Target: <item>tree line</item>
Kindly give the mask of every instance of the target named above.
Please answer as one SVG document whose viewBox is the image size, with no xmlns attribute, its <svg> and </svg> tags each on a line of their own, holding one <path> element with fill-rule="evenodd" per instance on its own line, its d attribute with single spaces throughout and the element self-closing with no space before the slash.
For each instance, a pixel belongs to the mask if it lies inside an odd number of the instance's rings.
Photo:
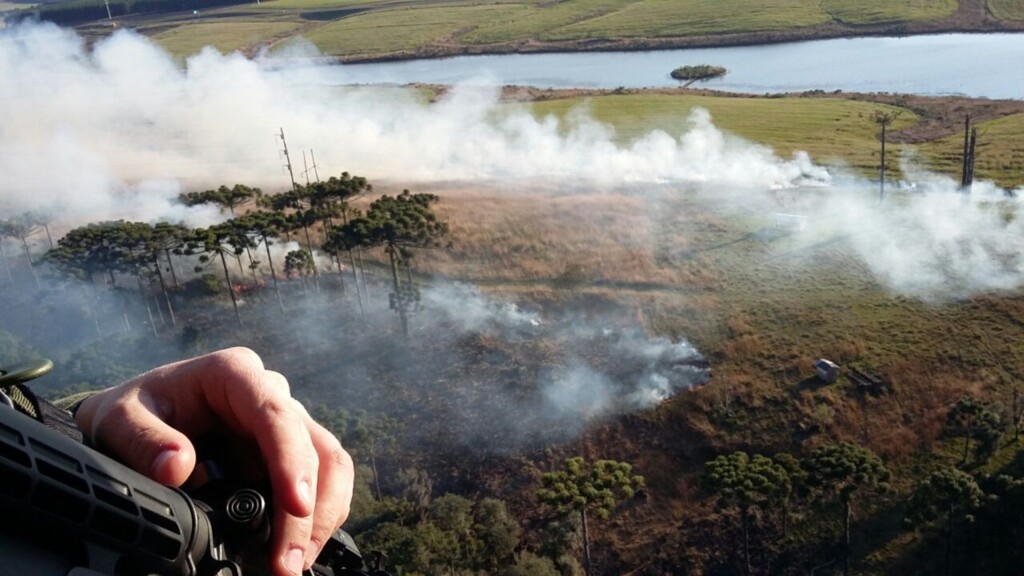
<svg viewBox="0 0 1024 576">
<path fill-rule="evenodd" d="M 931 466 L 897 496 L 890 482 L 892 474 L 879 457 L 854 443 L 836 442 L 817 447 L 800 460 L 785 452 L 770 456 L 742 451 L 721 455 L 705 463 L 701 484 L 703 491 L 727 517 L 733 518 L 737 544 L 729 562 L 734 572 L 747 575 L 775 573 L 774 560 L 800 548 L 814 548 L 813 541 L 832 531 L 821 527 L 830 509 L 839 535 L 835 545 L 825 547 L 826 557 L 815 569 L 820 572 L 850 574 L 854 553 L 855 518 L 859 509 L 862 524 L 873 516 L 899 516 L 903 529 L 913 530 L 933 550 L 941 552 L 914 564 L 922 573 L 961 574 L 968 566 L 973 573 L 1007 573 L 1018 570 L 1023 560 L 1021 550 L 1012 551 L 1024 536 L 1024 479 L 1005 474 L 974 475 L 954 465 Z M 954 435 L 962 432 L 962 401 L 950 410 L 949 432 Z M 793 529 L 794 519 L 801 519 L 801 534 Z"/>
<path fill-rule="evenodd" d="M 267 284 L 263 255 L 279 308 L 285 310 L 279 280 L 284 277 L 300 278 L 305 289 L 321 291 L 321 273 L 316 256 L 326 254 L 337 267 L 337 280 L 343 293 L 346 289 L 344 260 L 351 266 L 351 285 L 361 311 L 369 298 L 362 252 L 380 248 L 388 258 L 392 290 L 388 300 L 401 321 L 403 332 L 408 336 L 408 316 L 417 307 L 420 296 L 412 280 L 411 263 L 416 249 L 439 246 L 449 227 L 432 212 L 440 197 L 430 194 L 414 194 L 406 190 L 395 196 L 383 195 L 372 201 L 364 212 L 352 204 L 374 190 L 366 178 L 345 173 L 322 182 L 313 183 L 276 195 L 264 195 L 260 189 L 239 184 L 180 195 L 179 201 L 186 206 L 213 204 L 229 217 L 225 221 L 203 228 L 190 228 L 180 223 L 113 221 L 93 222 L 73 229 L 57 240 L 43 256 L 34 258 L 27 239 L 43 229 L 49 236 L 48 219 L 31 212 L 0 221 L 0 235 L 20 242 L 32 278 L 39 284 L 38 262 L 44 262 L 64 277 L 83 281 L 89 289 L 101 284 L 113 291 L 128 289 L 118 283 L 131 282 L 144 298 L 150 325 L 156 331 L 155 311 L 163 323 L 178 324 L 171 293 L 182 288 L 180 258 L 195 257 L 194 272 L 210 280 L 211 268 L 222 277 L 239 326 L 243 321 L 237 297 L 242 288 L 255 289 Z M 283 261 L 276 261 L 271 246 L 282 241 L 299 243 L 302 247 L 285 254 Z M 9 280 L 13 280 L 9 257 L 0 245 L 0 256 Z M 91 309 L 91 298 L 86 298 L 89 313 L 100 332 L 97 312 Z M 132 329 L 126 308 L 122 310 L 126 331 Z M 211 282 L 210 289 L 217 291 L 219 282 Z M 237 265 L 237 276 L 231 271 Z"/>
</svg>

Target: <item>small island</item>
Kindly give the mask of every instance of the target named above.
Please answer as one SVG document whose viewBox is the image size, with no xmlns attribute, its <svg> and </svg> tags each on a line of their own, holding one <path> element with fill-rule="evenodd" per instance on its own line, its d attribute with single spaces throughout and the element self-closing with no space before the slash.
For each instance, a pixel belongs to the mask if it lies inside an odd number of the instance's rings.
<svg viewBox="0 0 1024 576">
<path fill-rule="evenodd" d="M 671 78 L 681 81 L 686 81 L 689 83 L 699 80 L 704 80 L 725 75 L 727 71 L 725 67 L 718 66 L 704 65 L 690 65 L 684 66 L 674 69 L 671 73 Z"/>
</svg>

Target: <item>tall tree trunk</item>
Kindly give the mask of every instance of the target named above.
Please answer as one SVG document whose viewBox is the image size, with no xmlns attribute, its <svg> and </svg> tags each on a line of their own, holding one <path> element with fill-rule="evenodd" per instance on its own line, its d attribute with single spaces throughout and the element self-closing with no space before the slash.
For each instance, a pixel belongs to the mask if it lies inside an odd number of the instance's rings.
<svg viewBox="0 0 1024 576">
<path fill-rule="evenodd" d="M 966 464 L 968 460 L 969 456 L 970 441 L 973 430 L 973 419 L 971 415 L 968 415 L 965 430 L 965 434 L 964 451 L 963 451 L 961 464 Z"/>
<path fill-rule="evenodd" d="M 334 250 L 334 256 L 337 262 L 337 263 L 341 292 L 344 293 L 346 288 L 344 278 L 343 262 L 339 250 Z M 326 218 L 325 225 L 327 237 L 329 237 L 331 230 L 333 230 L 333 222 L 331 218 Z M 358 291 L 358 285 L 357 287 L 357 293 Z"/>
<path fill-rule="evenodd" d="M 741 509 L 741 521 L 743 536 L 743 547 L 744 575 L 749 576 L 752 574 L 752 570 L 750 556 L 750 539 L 749 535 L 750 529 L 750 519 L 749 508 L 744 505 Z"/>
<path fill-rule="evenodd" d="M 852 508 L 850 496 L 843 496 L 843 544 L 842 548 L 843 560 L 843 572 L 844 576 L 849 576 L 849 571 L 851 548 L 851 522 Z"/>
<path fill-rule="evenodd" d="M 141 298 L 145 304 L 152 332 L 154 336 L 158 336 L 154 318 L 149 301 L 145 294 L 144 286 L 140 275 L 136 273 L 137 282 Z"/>
<path fill-rule="evenodd" d="M 223 250 L 218 250 L 220 255 L 231 299 L 238 323 L 240 327 L 243 325 L 238 306 L 236 297 L 233 289 L 233 285 L 230 279 L 228 268 L 226 262 L 226 258 Z"/>
<path fill-rule="evenodd" d="M 954 540 L 954 511 L 953 500 L 951 497 L 948 503 L 947 516 L 946 547 L 945 545 L 944 561 L 945 573 L 948 576 L 951 574 L 951 559 Z"/>
<path fill-rule="evenodd" d="M 171 321 L 171 326 L 176 326 L 176 320 L 173 308 L 162 272 L 158 257 L 156 253 L 153 254 L 154 265 L 159 281 L 165 302 Z"/>
<path fill-rule="evenodd" d="M 398 310 L 401 322 L 403 334 L 407 339 L 409 335 L 408 328 L 408 322 L 406 314 L 405 306 L 401 292 L 398 271 L 396 248 L 392 246 L 386 248 L 389 255 L 394 286 L 395 294 L 395 304 Z"/>
<path fill-rule="evenodd" d="M 269 246 L 269 241 L 266 235 L 263 235 L 263 242 L 264 242 L 268 258 L 268 262 L 273 280 L 276 294 L 280 309 L 283 314 L 284 311 L 283 301 L 282 299 L 279 287 L 278 279 L 275 271 Z"/>
<path fill-rule="evenodd" d="M 180 284 L 174 267 L 174 263 L 171 257 L 171 250 L 168 248 L 164 250 L 168 264 L 169 269 L 171 273 L 173 282 L 176 289 L 180 289 Z"/>
<path fill-rule="evenodd" d="M 307 247 L 309 252 L 311 265 L 313 270 L 314 280 L 316 291 L 320 293 L 320 287 L 318 269 L 315 262 L 315 258 L 312 245 L 308 226 L 304 225 L 304 229 L 307 242 Z"/>
<path fill-rule="evenodd" d="M 583 556 L 584 572 L 586 576 L 591 576 L 592 572 L 592 563 L 591 559 L 588 520 L 585 506 L 580 510 L 581 514 L 583 535 Z"/>
<path fill-rule="evenodd" d="M 375 451 L 371 443 L 370 450 L 370 456 L 375 490 L 378 502 L 383 502 L 382 492 L 380 487 L 378 470 L 375 458 Z"/>
<path fill-rule="evenodd" d="M 13 282 L 13 276 L 10 269 L 10 266 L 5 253 L 2 247 L 2 239 L 0 239 L 0 257 L 3 261 L 4 265 L 9 281 Z"/>
<path fill-rule="evenodd" d="M 884 200 L 885 188 L 885 181 L 886 163 L 885 159 L 886 153 L 886 124 L 882 123 L 881 144 L 881 151 L 880 174 L 880 201 Z"/>
<path fill-rule="evenodd" d="M 347 250 L 348 253 L 353 276 L 353 281 L 356 291 L 357 299 L 360 311 L 360 315 L 363 320 L 365 320 L 365 315 L 362 290 L 360 288 L 358 275 L 354 255 L 352 250 Z"/>
<path fill-rule="evenodd" d="M 361 249 L 357 248 L 356 253 L 359 263 L 359 271 L 361 282 L 362 282 L 363 292 L 367 299 L 367 303 L 369 302 L 368 289 L 366 281 L 365 272 L 365 265 L 363 257 L 363 253 Z"/>
<path fill-rule="evenodd" d="M 37 289 L 41 287 L 39 278 L 34 266 L 28 246 L 26 237 L 22 237 L 23 246 L 28 263 L 30 269 L 34 278 Z"/>
<path fill-rule="evenodd" d="M 89 284 L 87 288 L 84 288 L 84 293 L 87 309 L 94 322 L 95 329 L 99 338 L 103 338 L 103 335 L 98 318 L 98 316 L 93 305 L 92 300 L 93 299 L 89 292 L 91 290 L 95 290 L 92 280 L 91 275 L 88 280 Z"/>
<path fill-rule="evenodd" d="M 157 312 L 161 324 L 161 328 L 166 328 L 167 326 L 166 318 L 163 311 L 158 294 L 154 288 L 155 281 L 152 276 L 149 276 L 148 281 L 149 287 L 152 298 L 152 302 Z"/>
<path fill-rule="evenodd" d="M 118 296 L 116 292 L 116 280 L 112 269 L 108 269 L 111 291 L 112 295 L 120 302 L 122 310 L 122 316 L 126 332 L 131 332 L 132 328 L 128 314 L 126 301 Z"/>
</svg>

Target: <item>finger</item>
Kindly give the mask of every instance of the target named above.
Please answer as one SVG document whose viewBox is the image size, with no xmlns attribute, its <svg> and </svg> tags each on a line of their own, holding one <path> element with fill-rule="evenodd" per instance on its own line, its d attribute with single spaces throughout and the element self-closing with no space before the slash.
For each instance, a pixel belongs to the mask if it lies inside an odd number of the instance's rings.
<svg viewBox="0 0 1024 576">
<path fill-rule="evenodd" d="M 282 575 L 297 575 L 302 572 L 313 524 L 313 516 L 309 515 L 302 517 L 292 515 L 282 512 L 275 503 L 275 513 L 273 517 L 272 540 L 270 547 L 270 557 L 274 559 L 274 573 Z"/>
<path fill-rule="evenodd" d="M 335 436 L 307 416 L 307 427 L 319 457 L 318 489 L 314 514 L 310 544 L 306 552 L 305 567 L 310 567 L 324 545 L 348 517 L 353 493 L 354 467 L 351 457 L 343 448 Z"/>
<path fill-rule="evenodd" d="M 310 541 L 318 482 L 319 459 L 305 422 L 308 416 L 299 403 L 288 396 L 287 383 L 282 375 L 272 372 L 262 372 L 256 385 L 235 388 L 234 394 L 229 384 L 221 385 L 223 397 L 210 402 L 216 407 L 219 402 L 226 402 L 231 419 L 241 432 L 254 437 L 266 464 L 273 492 L 274 512 L 274 529 L 271 544 L 271 556 L 276 559 L 276 570 L 281 574 L 296 574 L 301 571 Z"/>
<path fill-rule="evenodd" d="M 157 401 L 134 386 L 114 400 L 97 398 L 88 431 L 92 440 L 137 471 L 162 484 L 173 486 L 181 486 L 195 467 L 196 456 L 194 447 L 187 437 L 167 424 L 157 415 L 160 411 Z"/>
</svg>

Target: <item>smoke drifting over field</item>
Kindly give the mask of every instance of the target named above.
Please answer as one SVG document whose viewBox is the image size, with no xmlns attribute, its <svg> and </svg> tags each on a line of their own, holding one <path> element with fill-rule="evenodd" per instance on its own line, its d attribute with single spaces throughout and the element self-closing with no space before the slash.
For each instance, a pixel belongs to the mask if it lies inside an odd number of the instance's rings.
<svg viewBox="0 0 1024 576">
<path fill-rule="evenodd" d="M 284 128 L 297 174 L 303 170 L 302 151 L 313 150 L 321 175 L 350 171 L 373 179 L 388 179 L 408 185 L 426 181 L 540 179 L 558 188 L 622 187 L 661 184 L 722 195 L 730 202 L 765 202 L 764 191 L 810 184 L 815 191 L 795 204 L 812 219 L 835 214 L 828 226 L 842 234 L 886 286 L 900 293 L 928 297 L 1021 286 L 1024 276 L 1018 256 L 1022 225 L 1001 191 L 978 191 L 969 201 L 953 195 L 954 183 L 924 174 L 913 175 L 922 186 L 898 200 L 880 205 L 865 183 L 838 187 L 839 173 L 814 165 L 804 153 L 782 160 L 769 149 L 734 138 L 716 129 L 706 111 L 693 112 L 686 133 L 652 132 L 626 145 L 616 144 L 610 129 L 580 112 L 564 122 L 551 117 L 537 120 L 524 109 L 500 106 L 496 90 L 478 87 L 456 88 L 437 103 L 425 104 L 407 91 L 379 88 L 328 88 L 323 68 L 311 63 L 250 60 L 207 50 L 180 65 L 145 38 L 123 30 L 87 50 L 81 38 L 51 25 L 20 25 L 0 32 L 0 171 L 4 176 L 0 208 L 5 213 L 39 210 L 68 225 L 100 219 L 182 220 L 203 225 L 216 216 L 212 211 L 186 210 L 172 202 L 179 192 L 239 182 L 274 190 L 288 187 L 278 132 Z M 998 199 L 1004 206 L 995 206 L 979 198 Z"/>
</svg>

